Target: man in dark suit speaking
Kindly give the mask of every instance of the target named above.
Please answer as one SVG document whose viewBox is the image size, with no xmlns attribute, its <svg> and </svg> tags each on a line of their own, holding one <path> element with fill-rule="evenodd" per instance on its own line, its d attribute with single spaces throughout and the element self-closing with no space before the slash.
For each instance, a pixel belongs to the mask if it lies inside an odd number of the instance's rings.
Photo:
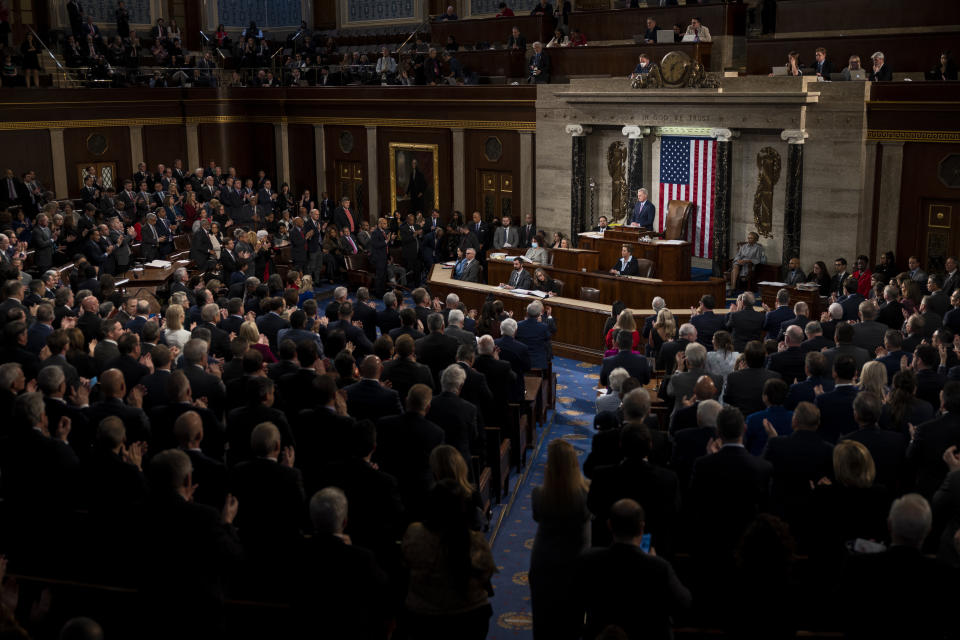
<svg viewBox="0 0 960 640">
<path fill-rule="evenodd" d="M 629 222 L 631 226 L 638 226 L 644 228 L 652 228 L 656 215 L 656 207 L 648 199 L 648 191 L 644 187 L 637 190 L 637 202 L 635 206 Z"/>
<path fill-rule="evenodd" d="M 614 275 L 630 275 L 635 276 L 639 274 L 639 270 L 637 262 L 632 255 L 632 246 L 625 244 L 621 248 L 621 258 L 614 268 L 610 269 L 610 273 Z"/>
</svg>

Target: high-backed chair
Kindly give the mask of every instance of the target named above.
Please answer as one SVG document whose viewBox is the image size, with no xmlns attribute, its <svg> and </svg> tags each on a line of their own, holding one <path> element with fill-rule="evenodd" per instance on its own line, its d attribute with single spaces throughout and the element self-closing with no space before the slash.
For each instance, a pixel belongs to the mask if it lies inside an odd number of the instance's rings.
<svg viewBox="0 0 960 640">
<path fill-rule="evenodd" d="M 599 289 L 591 287 L 582 286 L 580 289 L 580 299 L 584 301 L 599 302 Z"/>
<path fill-rule="evenodd" d="M 668 204 L 667 216 L 664 231 L 666 240 L 686 240 L 688 227 L 693 210 L 693 203 L 689 201 L 675 200 L 671 200 Z"/>
<path fill-rule="evenodd" d="M 563 296 L 564 286 L 564 281 L 554 278 L 554 283 L 557 289 L 557 296 Z"/>
<path fill-rule="evenodd" d="M 654 263 L 652 260 L 644 258 L 637 258 L 638 268 L 638 276 L 650 278 L 654 277 Z"/>
</svg>

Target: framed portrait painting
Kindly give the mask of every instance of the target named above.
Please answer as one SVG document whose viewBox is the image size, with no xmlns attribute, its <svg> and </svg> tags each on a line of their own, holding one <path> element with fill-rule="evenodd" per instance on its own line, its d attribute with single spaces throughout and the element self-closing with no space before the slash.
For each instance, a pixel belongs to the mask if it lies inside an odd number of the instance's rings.
<svg viewBox="0 0 960 640">
<path fill-rule="evenodd" d="M 396 210 L 402 214 L 422 212 L 427 215 L 432 208 L 439 208 L 438 144 L 389 143 L 389 154 L 391 195 L 391 212 Z"/>
</svg>

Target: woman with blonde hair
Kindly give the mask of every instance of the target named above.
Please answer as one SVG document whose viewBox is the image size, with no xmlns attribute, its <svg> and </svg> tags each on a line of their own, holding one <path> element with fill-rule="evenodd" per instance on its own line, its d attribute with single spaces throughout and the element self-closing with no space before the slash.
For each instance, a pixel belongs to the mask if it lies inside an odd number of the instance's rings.
<svg viewBox="0 0 960 640">
<path fill-rule="evenodd" d="M 628 309 L 624 309 L 617 317 L 616 323 L 607 333 L 605 337 L 605 347 L 607 350 L 616 349 L 616 345 L 617 335 L 622 331 L 629 331 L 633 334 L 632 350 L 637 352 L 640 339 L 640 334 L 636 327 L 636 323 L 632 312 Z"/>
<path fill-rule="evenodd" d="M 455 481 L 463 491 L 473 509 L 471 528 L 476 531 L 482 530 L 485 522 L 482 499 L 474 484 L 470 482 L 468 466 L 462 454 L 454 447 L 450 445 L 439 445 L 432 450 L 429 457 L 429 463 L 435 483 L 446 479 Z"/>
<path fill-rule="evenodd" d="M 659 356 L 661 348 L 664 343 L 675 339 L 677 332 L 677 326 L 675 318 L 669 309 L 664 308 L 659 311 L 649 338 L 649 345 L 651 349 L 651 355 L 657 359 L 656 366 L 657 370 L 662 370 L 666 368 L 664 364 Z"/>
<path fill-rule="evenodd" d="M 818 524 L 810 529 L 813 545 L 810 555 L 818 551 L 826 569 L 842 565 L 846 543 L 857 538 L 879 541 L 888 539 L 886 520 L 892 495 L 886 488 L 875 484 L 876 468 L 874 460 L 866 446 L 856 440 L 843 439 L 833 448 L 832 459 L 835 483 L 824 477 L 820 480 L 813 496 L 813 510 L 810 521 Z"/>
<path fill-rule="evenodd" d="M 261 334 L 255 322 L 248 320 L 242 323 L 238 332 L 238 337 L 247 341 L 251 348 L 255 349 L 261 353 L 265 363 L 273 363 L 278 361 L 270 349 L 267 336 Z"/>
<path fill-rule="evenodd" d="M 877 395 L 881 399 L 886 397 L 888 391 L 887 382 L 887 370 L 885 365 L 881 362 L 875 360 L 865 363 L 861 371 L 859 382 L 859 388 L 861 392 L 871 392 Z"/>
<path fill-rule="evenodd" d="M 174 303 L 169 306 L 166 312 L 165 317 L 166 326 L 163 333 L 167 346 L 175 346 L 182 350 L 184 346 L 191 336 L 190 331 L 186 330 L 183 326 L 185 315 L 183 307 L 179 304 Z"/>
<path fill-rule="evenodd" d="M 538 527 L 531 554 L 531 562 L 528 576 L 530 587 L 533 618 L 533 634 L 535 639 L 576 638 L 582 622 L 577 619 L 577 608 L 572 598 L 576 589 L 572 582 L 573 566 L 580 553 L 591 545 L 590 512 L 587 506 L 588 483 L 581 472 L 576 450 L 569 442 L 558 438 L 549 444 L 543 485 L 534 488 L 532 494 L 533 517 Z"/>
</svg>

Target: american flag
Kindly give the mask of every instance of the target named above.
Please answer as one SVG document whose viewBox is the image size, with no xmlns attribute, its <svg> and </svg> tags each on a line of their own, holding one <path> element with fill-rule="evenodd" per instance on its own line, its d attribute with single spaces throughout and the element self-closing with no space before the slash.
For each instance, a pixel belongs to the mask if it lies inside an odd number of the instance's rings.
<svg viewBox="0 0 960 640">
<path fill-rule="evenodd" d="M 693 217 L 689 226 L 687 240 L 691 241 L 694 257 L 712 258 L 712 223 L 716 169 L 716 140 L 708 138 L 665 136 L 660 139 L 660 180 L 657 206 L 660 212 L 658 227 L 660 232 L 664 230 L 670 200 L 690 200 L 694 206 Z"/>
</svg>

